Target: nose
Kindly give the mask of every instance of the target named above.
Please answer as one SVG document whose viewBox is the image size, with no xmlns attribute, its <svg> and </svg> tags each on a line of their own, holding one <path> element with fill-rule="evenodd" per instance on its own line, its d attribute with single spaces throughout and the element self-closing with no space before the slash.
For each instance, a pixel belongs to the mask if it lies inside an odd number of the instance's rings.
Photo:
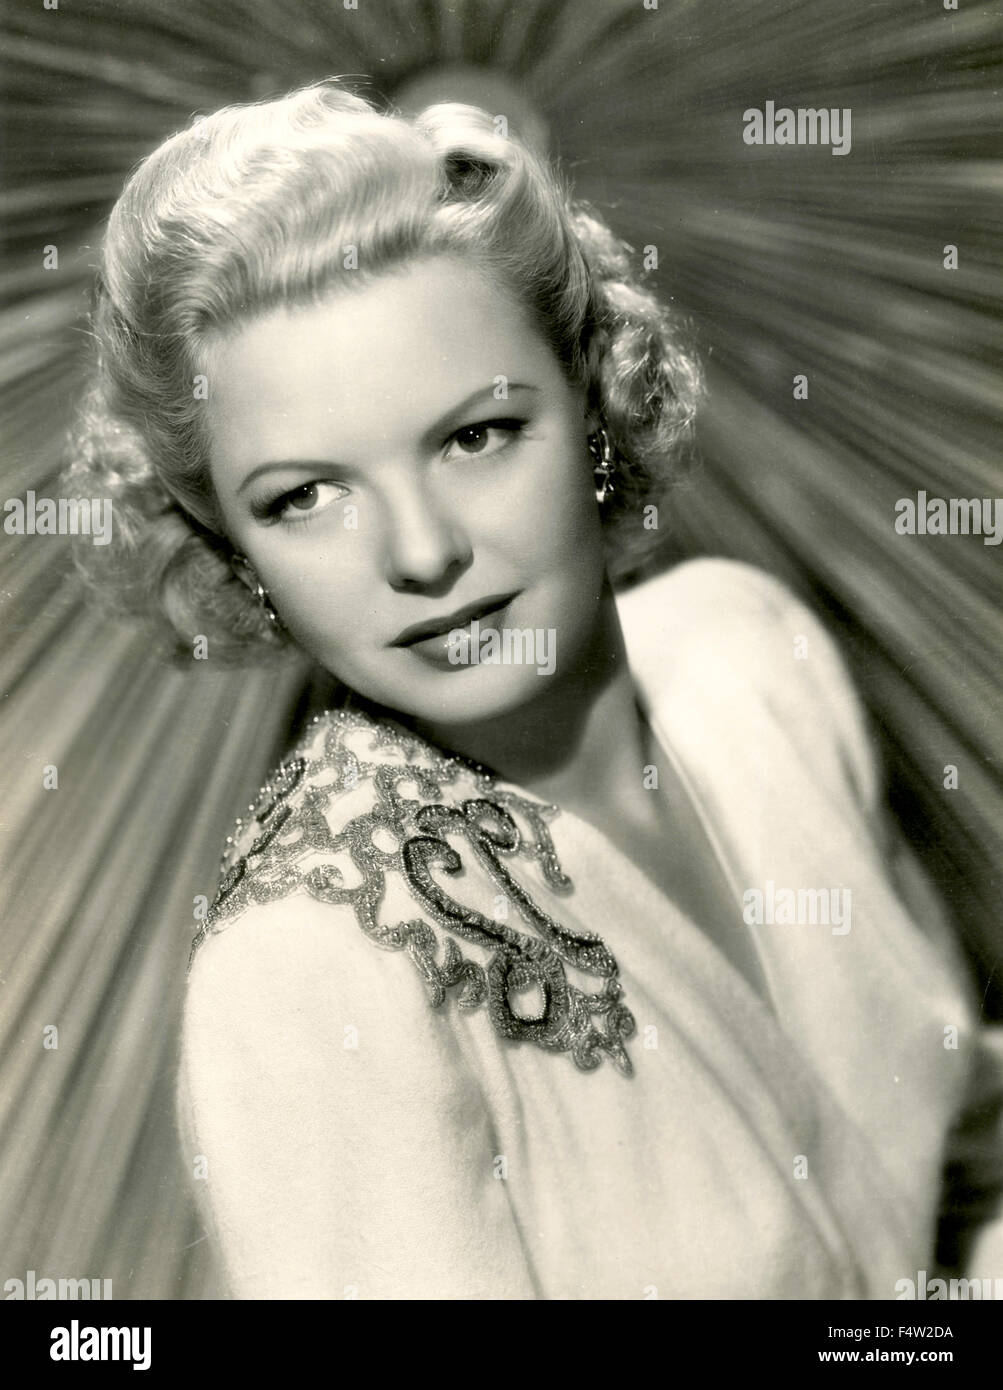
<svg viewBox="0 0 1003 1390">
<path fill-rule="evenodd" d="M 387 507 L 384 561 L 385 576 L 391 587 L 399 591 L 446 592 L 472 560 L 472 548 L 468 534 L 454 509 L 432 495 L 425 481 L 415 479 L 397 492 Z"/>
</svg>

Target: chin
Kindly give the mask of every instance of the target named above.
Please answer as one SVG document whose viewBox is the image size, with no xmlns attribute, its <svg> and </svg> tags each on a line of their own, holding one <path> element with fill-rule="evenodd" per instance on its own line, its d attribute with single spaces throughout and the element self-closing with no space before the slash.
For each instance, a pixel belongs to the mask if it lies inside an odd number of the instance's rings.
<svg viewBox="0 0 1003 1390">
<path fill-rule="evenodd" d="M 542 675 L 532 666 L 479 665 L 445 672 L 420 668 L 418 659 L 410 658 L 417 667 L 406 682 L 360 682 L 352 688 L 394 714 L 419 720 L 443 730 L 462 727 L 504 717 L 531 706 L 547 691 L 556 674 Z"/>
</svg>

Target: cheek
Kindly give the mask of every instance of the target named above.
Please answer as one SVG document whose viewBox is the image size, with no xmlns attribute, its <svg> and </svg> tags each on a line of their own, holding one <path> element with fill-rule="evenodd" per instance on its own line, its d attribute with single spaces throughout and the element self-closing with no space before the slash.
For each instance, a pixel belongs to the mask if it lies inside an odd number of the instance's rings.
<svg viewBox="0 0 1003 1390">
<path fill-rule="evenodd" d="M 348 641 L 359 631 L 358 616 L 370 611 L 374 590 L 370 572 L 365 562 L 364 543 L 356 532 L 311 545 L 305 538 L 291 539 L 261 557 L 259 572 L 266 577 L 265 584 L 293 635 L 305 639 L 319 634 L 339 642 Z"/>
<path fill-rule="evenodd" d="M 570 447 L 558 458 L 548 457 L 544 466 L 535 470 L 531 481 L 521 494 L 518 505 L 511 510 L 509 532 L 524 558 L 543 557 L 549 570 L 591 569 L 602 552 L 602 529 L 592 476 L 585 450 Z"/>
</svg>

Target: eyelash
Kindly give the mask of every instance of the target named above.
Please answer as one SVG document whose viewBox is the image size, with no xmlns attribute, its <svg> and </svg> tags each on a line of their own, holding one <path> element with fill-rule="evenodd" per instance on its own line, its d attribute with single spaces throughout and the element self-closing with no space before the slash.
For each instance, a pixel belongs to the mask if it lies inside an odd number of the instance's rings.
<svg viewBox="0 0 1003 1390">
<path fill-rule="evenodd" d="M 302 513 L 294 522 L 281 514 L 290 499 L 307 488 L 329 481 L 325 479 L 312 479 L 294 488 L 252 504 L 252 512 L 259 520 L 275 522 L 287 525 L 304 525 L 321 509 L 317 508 Z M 496 429 L 506 431 L 513 438 L 487 456 L 492 458 L 507 449 L 525 427 L 526 420 L 514 417 L 498 417 L 469 423 L 459 427 L 444 442 L 441 448 L 446 449 L 460 434 L 470 431 Z M 467 457 L 477 458 L 475 453 Z"/>
</svg>

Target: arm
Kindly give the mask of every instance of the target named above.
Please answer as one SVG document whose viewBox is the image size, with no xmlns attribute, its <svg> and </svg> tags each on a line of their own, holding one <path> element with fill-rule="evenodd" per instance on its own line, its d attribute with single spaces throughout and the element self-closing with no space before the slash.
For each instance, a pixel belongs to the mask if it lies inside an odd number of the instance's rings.
<svg viewBox="0 0 1003 1390">
<path fill-rule="evenodd" d="M 350 909 L 322 904 L 301 893 L 253 908 L 204 944 L 191 970 L 183 1024 L 178 1114 L 189 1163 L 204 1154 L 208 1172 L 195 1186 L 218 1242 L 234 1296 L 245 1298 L 422 1298 L 533 1297 L 533 1290 L 504 1188 L 492 1175 L 497 1141 L 479 1084 L 459 1053 L 449 1009 L 431 1010 L 423 984 L 405 953 L 383 951 L 364 936 Z"/>
</svg>

